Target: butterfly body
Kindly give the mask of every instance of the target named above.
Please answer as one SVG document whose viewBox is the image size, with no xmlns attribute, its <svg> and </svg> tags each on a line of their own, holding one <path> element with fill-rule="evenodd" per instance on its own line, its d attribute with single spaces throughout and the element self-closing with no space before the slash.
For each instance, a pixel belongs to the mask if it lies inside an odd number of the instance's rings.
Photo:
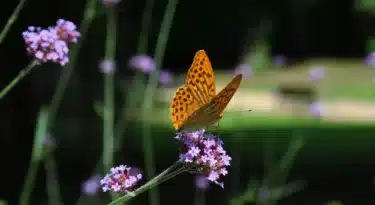
<svg viewBox="0 0 375 205">
<path fill-rule="evenodd" d="M 215 124 L 217 122 L 222 118 L 222 113 L 238 88 L 242 79 L 242 75 L 240 74 L 235 76 L 227 86 L 216 95 L 216 91 L 215 76 L 211 64 L 205 51 L 204 50 L 200 50 L 195 54 L 193 62 L 188 72 L 185 84 L 178 88 L 175 95 L 172 100 L 171 105 L 171 115 L 173 126 L 176 130 L 197 129 Z"/>
</svg>

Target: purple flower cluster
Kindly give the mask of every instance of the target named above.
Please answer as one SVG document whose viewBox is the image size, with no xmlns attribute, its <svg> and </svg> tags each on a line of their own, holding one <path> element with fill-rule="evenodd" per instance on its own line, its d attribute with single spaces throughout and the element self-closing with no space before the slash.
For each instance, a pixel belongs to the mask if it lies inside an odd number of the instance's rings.
<svg viewBox="0 0 375 205">
<path fill-rule="evenodd" d="M 118 5 L 116 4 L 120 3 L 121 0 L 99 0 L 105 5 L 109 5 L 107 6 L 114 5 Z"/>
<path fill-rule="evenodd" d="M 66 65 L 69 61 L 68 54 L 69 49 L 68 47 L 68 43 L 76 43 L 81 34 L 76 30 L 76 26 L 72 22 L 61 19 L 59 19 L 55 27 L 50 27 L 46 29 L 42 29 L 41 27 L 36 27 L 32 26 L 28 27 L 28 30 L 23 32 L 22 35 L 26 45 L 26 49 L 29 55 L 35 57 L 38 61 L 43 62 L 49 62 L 58 63 L 62 65 Z"/>
<path fill-rule="evenodd" d="M 218 181 L 221 175 L 225 176 L 228 172 L 226 168 L 230 165 L 231 157 L 227 155 L 226 151 L 223 148 L 223 142 L 218 138 L 210 134 L 205 134 L 205 130 L 203 129 L 198 131 L 189 133 L 178 133 L 175 138 L 180 141 L 182 145 L 181 150 L 180 158 L 190 167 L 194 167 L 194 171 L 197 171 L 201 174 L 205 176 L 208 180 L 213 182 L 219 185 L 223 188 L 224 184 Z"/>
<path fill-rule="evenodd" d="M 248 64 L 244 64 L 246 63 L 242 64 L 241 64 L 236 67 L 234 71 L 234 75 L 242 74 L 244 78 L 247 78 L 253 75 L 253 71 L 251 66 Z"/>
<path fill-rule="evenodd" d="M 312 68 L 309 72 L 308 77 L 311 81 L 318 81 L 322 80 L 325 76 L 326 75 L 326 71 L 324 67 L 316 67 Z"/>
<path fill-rule="evenodd" d="M 133 190 L 134 186 L 142 179 L 142 174 L 138 173 L 135 173 L 130 170 L 133 168 L 123 165 L 119 165 L 121 166 L 111 168 L 110 173 L 105 176 L 101 181 L 100 179 L 100 183 L 102 186 L 102 190 L 105 192 L 109 190 L 110 191 L 117 192 L 121 192 L 125 193 Z"/>
<path fill-rule="evenodd" d="M 369 53 L 367 57 L 366 57 L 364 61 L 366 65 L 371 66 L 371 67 L 375 66 L 375 52 L 370 52 L 372 53 Z"/>
<path fill-rule="evenodd" d="M 154 60 L 152 57 L 145 55 L 141 55 L 137 56 L 133 56 L 129 61 L 129 63 L 128 63 L 131 69 L 142 72 L 142 73 L 149 74 L 155 70 L 155 65 Z M 160 72 L 158 78 L 159 83 L 165 86 L 166 86 L 170 85 L 173 81 L 173 76 L 169 71 L 165 70 L 160 70 Z"/>
<path fill-rule="evenodd" d="M 86 181 L 82 183 L 81 187 L 84 194 L 91 196 L 96 194 L 100 187 L 100 177 L 96 175 L 94 176 L 93 176 Z"/>
</svg>

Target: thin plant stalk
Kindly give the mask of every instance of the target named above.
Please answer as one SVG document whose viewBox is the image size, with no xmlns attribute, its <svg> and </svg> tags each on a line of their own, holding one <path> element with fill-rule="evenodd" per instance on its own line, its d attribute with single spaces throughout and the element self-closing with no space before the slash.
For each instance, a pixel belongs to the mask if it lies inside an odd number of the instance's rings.
<svg viewBox="0 0 375 205">
<path fill-rule="evenodd" d="M 70 51 L 70 61 L 66 68 L 64 68 L 61 77 L 60 77 L 49 107 L 50 118 L 49 121 L 49 129 L 50 131 L 53 127 L 58 110 L 64 94 L 77 61 L 80 48 L 90 26 L 95 16 L 97 0 L 89 0 L 86 4 L 86 8 L 85 8 L 83 20 L 81 22 L 80 26 L 80 30 L 81 38 L 78 43 L 74 45 Z"/>
<path fill-rule="evenodd" d="M 131 111 L 133 111 L 136 105 L 140 100 L 141 95 L 137 92 L 132 91 L 136 90 L 140 92 L 143 91 L 145 86 L 143 82 L 143 73 L 137 72 L 128 90 L 128 95 L 121 111 L 120 118 L 115 126 L 115 136 L 116 144 L 122 145 L 123 135 L 127 127 L 127 115 Z M 148 50 L 148 43 L 149 31 L 154 4 L 154 0 L 147 0 L 145 8 L 143 12 L 141 32 L 139 38 L 138 42 L 137 55 L 146 54 Z"/>
<path fill-rule="evenodd" d="M 147 0 L 146 3 L 146 5 L 143 14 L 142 21 L 141 34 L 140 32 L 139 42 L 138 46 L 137 53 L 138 54 L 146 53 L 148 49 L 148 39 L 149 31 L 151 20 L 154 3 L 154 0 Z"/>
<path fill-rule="evenodd" d="M 4 98 L 10 90 L 26 76 L 38 65 L 38 61 L 37 60 L 33 60 L 25 67 L 27 68 L 22 69 L 16 77 L 4 88 L 0 91 L 0 100 Z"/>
<path fill-rule="evenodd" d="M 114 72 L 108 72 L 104 74 L 104 101 L 103 130 L 103 154 L 103 166 L 104 170 L 110 170 L 113 163 L 114 145 L 114 98 Z M 117 28 L 116 19 L 115 7 L 107 7 L 107 33 L 106 42 L 105 59 L 111 62 L 114 62 L 116 51 L 116 26 Z"/>
<path fill-rule="evenodd" d="M 52 155 L 49 156 L 48 155 L 45 161 L 46 178 L 47 188 L 47 192 L 49 204 L 57 205 L 61 205 L 60 189 L 59 188 L 57 172 L 57 165 L 55 160 L 51 157 Z"/>
<path fill-rule="evenodd" d="M 48 114 L 47 109 L 43 108 L 41 108 L 37 121 L 37 125 L 35 131 L 32 150 L 30 163 L 27 172 L 24 186 L 19 199 L 19 205 L 28 205 L 30 201 L 30 194 L 31 196 L 33 190 L 34 184 L 37 174 L 38 168 L 40 163 L 43 159 L 43 154 L 45 138 L 47 134 L 46 129 L 47 131 Z"/>
<path fill-rule="evenodd" d="M 20 0 L 18 4 L 12 14 L 8 20 L 6 24 L 2 30 L 0 34 L 0 44 L 2 43 L 9 31 L 11 27 L 16 21 L 22 8 L 23 8 L 26 2 L 26 0 Z"/>
<path fill-rule="evenodd" d="M 47 126 L 48 133 L 52 133 L 52 131 L 55 121 L 56 116 L 65 91 L 69 82 L 71 76 L 78 58 L 79 51 L 81 47 L 82 43 L 93 20 L 95 16 L 96 10 L 96 6 L 97 0 L 87 0 L 86 7 L 84 12 L 84 16 L 81 22 L 80 27 L 81 40 L 78 43 L 74 45 L 70 51 L 70 61 L 66 68 L 64 68 L 61 77 L 60 77 L 51 102 L 48 109 L 49 115 Z M 55 178 L 54 187 L 49 187 L 54 190 L 50 192 L 59 193 L 59 182 Z M 49 157 L 54 161 L 54 156 L 52 152 Z M 59 197 L 59 195 L 54 195 L 55 197 Z M 56 199 L 56 201 L 61 201 L 60 199 Z M 58 174 L 56 170 L 56 175 Z"/>
<path fill-rule="evenodd" d="M 186 171 L 186 167 L 181 167 L 177 169 L 176 168 L 180 165 L 181 165 L 180 161 L 177 161 L 171 166 L 155 177 L 145 184 L 134 191 L 127 194 L 115 200 L 108 204 L 109 205 L 113 205 L 119 203 L 128 201 L 133 198 L 143 193 L 148 190 L 149 190 L 162 183 Z"/>
<path fill-rule="evenodd" d="M 19 205 L 25 205 L 29 204 L 30 198 L 31 192 L 32 194 L 33 187 L 37 174 L 38 167 L 39 165 L 39 161 L 35 161 L 31 160 L 28 170 L 26 178 L 26 181 L 23 187 L 23 190 L 20 197 Z"/>
<path fill-rule="evenodd" d="M 143 139 L 143 147 L 145 162 L 146 173 L 146 177 L 149 178 L 155 175 L 155 169 L 153 153 L 153 147 L 151 137 L 151 128 L 148 120 L 144 121 L 151 116 L 153 106 L 154 96 L 156 89 L 158 81 L 159 70 L 162 64 L 163 59 L 168 38 L 169 34 L 173 22 L 174 14 L 179 0 L 169 0 L 166 9 L 161 26 L 161 28 L 157 40 L 155 51 L 155 70 L 151 73 L 149 81 L 144 94 L 144 102 L 142 108 L 143 131 L 142 135 Z M 159 192 L 157 188 L 156 188 L 151 191 L 149 197 L 149 203 L 152 205 L 159 205 Z"/>
</svg>

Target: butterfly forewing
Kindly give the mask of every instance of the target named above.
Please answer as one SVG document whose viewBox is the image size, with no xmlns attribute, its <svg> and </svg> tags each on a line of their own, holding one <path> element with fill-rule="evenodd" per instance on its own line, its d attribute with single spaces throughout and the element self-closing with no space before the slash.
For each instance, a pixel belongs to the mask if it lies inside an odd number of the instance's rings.
<svg viewBox="0 0 375 205">
<path fill-rule="evenodd" d="M 190 68 L 189 68 L 185 83 L 191 85 L 194 89 L 193 94 L 196 99 L 201 103 L 205 104 L 209 102 L 216 94 L 215 76 L 209 58 L 204 50 L 199 50 L 195 55 L 193 61 Z"/>
<path fill-rule="evenodd" d="M 219 121 L 222 117 L 222 113 L 225 108 L 228 104 L 237 90 L 240 84 L 242 79 L 242 75 L 241 74 L 234 77 L 230 83 L 222 90 L 208 103 L 195 111 L 187 118 L 183 124 L 183 128 L 199 127 L 208 126 L 213 124 Z"/>
<path fill-rule="evenodd" d="M 215 96 L 208 104 L 205 109 L 208 115 L 212 115 L 216 116 L 217 115 L 221 116 L 223 111 L 226 107 L 230 101 L 237 90 L 241 82 L 242 78 L 242 74 L 238 74 L 240 75 L 235 76 L 228 85 Z"/>
</svg>

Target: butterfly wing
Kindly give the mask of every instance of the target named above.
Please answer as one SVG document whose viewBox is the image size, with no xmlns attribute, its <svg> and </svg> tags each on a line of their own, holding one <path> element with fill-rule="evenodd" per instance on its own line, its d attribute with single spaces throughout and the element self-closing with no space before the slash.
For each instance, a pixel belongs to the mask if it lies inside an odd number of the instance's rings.
<svg viewBox="0 0 375 205">
<path fill-rule="evenodd" d="M 230 101 L 237 90 L 241 82 L 242 78 L 242 73 L 233 78 L 229 84 L 215 96 L 210 102 L 193 112 L 185 121 L 181 129 L 201 127 L 210 125 L 218 121 L 222 118 L 222 113 Z"/>
<path fill-rule="evenodd" d="M 187 119 L 190 116 L 197 110 L 202 106 L 198 102 L 193 96 L 192 94 L 193 88 L 189 85 L 184 85 L 180 87 L 176 91 L 175 95 L 172 100 L 170 108 L 171 111 L 171 115 L 173 126 L 177 131 Z"/>
<path fill-rule="evenodd" d="M 195 55 L 192 63 L 188 71 L 186 79 L 184 83 L 190 85 L 194 88 L 193 92 L 194 96 L 198 101 L 202 105 L 207 104 L 216 94 L 215 76 L 213 71 L 212 66 L 207 54 L 204 50 L 198 50 Z"/>
</svg>

